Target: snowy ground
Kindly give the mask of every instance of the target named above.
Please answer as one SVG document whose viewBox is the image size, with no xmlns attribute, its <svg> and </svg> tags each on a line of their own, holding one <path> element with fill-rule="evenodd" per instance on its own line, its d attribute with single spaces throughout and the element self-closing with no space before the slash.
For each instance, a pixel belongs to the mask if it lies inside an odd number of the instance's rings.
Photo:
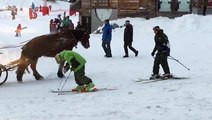
<svg viewBox="0 0 212 120">
<path fill-rule="evenodd" d="M 118 28 L 113 31 L 113 36 L 111 45 L 113 58 L 104 58 L 104 53 L 101 47 L 101 34 L 91 34 L 90 42 L 91 48 L 85 49 L 79 44 L 77 49 L 73 49 L 86 58 L 87 62 L 86 67 L 86 73 L 94 82 L 97 88 L 114 88 L 117 90 L 90 93 L 58 95 L 50 92 L 52 89 L 57 90 L 59 86 L 61 79 L 57 78 L 56 72 L 58 66 L 53 58 L 49 58 L 43 57 L 39 59 L 38 66 L 38 71 L 44 76 L 45 80 L 39 81 L 34 80 L 33 75 L 26 73 L 21 84 L 17 83 L 15 71 L 10 71 L 8 81 L 2 86 L 0 86 L 0 120 L 71 120 L 80 120 L 84 119 L 91 120 L 212 120 L 212 98 L 211 94 L 212 86 L 212 71 L 211 52 L 212 44 L 211 40 L 212 26 L 211 20 L 212 16 L 187 15 L 173 19 L 162 17 L 153 18 L 149 20 L 138 18 L 128 18 L 116 20 L 110 22 L 123 25 L 125 20 L 129 19 L 134 27 L 134 39 L 133 46 L 140 51 L 138 57 L 134 57 L 134 54 L 129 50 L 130 57 L 125 59 L 121 57 L 124 55 L 123 42 L 123 32 L 124 28 Z M 0 12 L 0 22 L 1 26 L 0 33 L 0 47 L 17 44 L 24 41 L 29 40 L 36 36 L 49 33 L 49 20 L 57 16 L 61 12 L 55 12 L 43 17 L 40 14 L 36 20 L 29 20 L 27 9 L 17 15 L 17 20 L 11 20 L 10 12 Z M 153 59 L 150 55 L 154 46 L 153 33 L 152 28 L 158 24 L 168 36 L 171 44 L 171 55 L 192 70 L 189 71 L 175 61 L 169 60 L 171 72 L 177 76 L 184 76 L 189 77 L 192 79 L 180 80 L 164 81 L 146 84 L 136 83 L 131 80 L 139 78 L 148 78 L 152 72 Z M 20 48 L 13 48 L 9 49 L 0 49 L 4 53 L 0 55 L 1 64 L 6 64 L 11 61 L 19 58 L 21 50 Z M 72 72 L 63 90 L 69 90 L 77 85 L 74 81 L 73 73 Z M 27 26 L 27 29 L 23 30 L 20 38 L 14 37 L 16 27 L 20 22 L 23 26 Z M 54 9 L 64 8 L 69 6 L 63 2 L 58 2 L 55 4 L 51 3 Z M 20 3 L 11 2 L 18 6 L 22 2 L 21 6 L 24 7 L 30 6 L 32 1 L 19 0 Z M 13 0 L 4 0 L 0 2 L 0 8 L 8 2 Z M 76 24 L 78 20 L 78 16 L 72 16 L 71 19 Z M 36 4 L 42 4 L 42 1 L 37 2 Z M 68 73 L 65 75 L 68 77 Z"/>
</svg>

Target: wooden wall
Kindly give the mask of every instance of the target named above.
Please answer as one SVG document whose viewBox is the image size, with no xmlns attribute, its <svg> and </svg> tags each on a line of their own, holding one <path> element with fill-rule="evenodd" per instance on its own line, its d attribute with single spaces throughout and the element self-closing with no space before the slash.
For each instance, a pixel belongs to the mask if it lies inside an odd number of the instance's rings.
<svg viewBox="0 0 212 120">
<path fill-rule="evenodd" d="M 158 16 L 179 16 L 182 14 L 178 15 L 178 12 L 171 12 L 167 14 L 161 13 L 163 12 L 158 11 L 158 5 L 155 5 L 160 1 L 158 0 L 80 0 L 82 1 L 82 5 L 81 3 L 83 9 L 87 9 L 104 8 L 104 7 L 107 8 L 117 9 L 118 11 L 118 17 L 127 17 L 125 16 L 134 17 L 142 17 L 149 18 Z M 194 7 L 200 8 L 202 6 L 201 4 L 203 0 L 191 0 L 191 5 L 192 9 Z M 188 14 L 186 13 L 181 13 L 184 14 Z M 212 1 L 212 0 L 208 0 L 211 1 Z"/>
</svg>

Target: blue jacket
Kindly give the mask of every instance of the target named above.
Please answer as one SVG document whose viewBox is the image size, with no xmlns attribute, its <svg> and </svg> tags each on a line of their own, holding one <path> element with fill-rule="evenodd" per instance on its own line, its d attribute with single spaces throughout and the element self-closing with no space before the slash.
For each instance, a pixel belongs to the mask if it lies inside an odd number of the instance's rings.
<svg viewBox="0 0 212 120">
<path fill-rule="evenodd" d="M 102 29 L 103 33 L 102 38 L 103 41 L 110 41 L 112 36 L 112 27 L 108 22 L 107 25 L 106 23 Z"/>
</svg>

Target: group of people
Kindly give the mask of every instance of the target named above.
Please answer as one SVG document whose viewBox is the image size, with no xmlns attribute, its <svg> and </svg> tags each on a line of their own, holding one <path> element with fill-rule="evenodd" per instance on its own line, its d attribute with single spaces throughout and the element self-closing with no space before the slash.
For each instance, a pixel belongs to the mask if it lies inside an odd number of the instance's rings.
<svg viewBox="0 0 212 120">
<path fill-rule="evenodd" d="M 150 78 L 151 79 L 156 79 L 161 77 L 165 79 L 171 78 L 172 76 L 170 73 L 170 71 L 167 59 L 170 54 L 170 50 L 169 41 L 167 36 L 159 26 L 154 26 L 153 30 L 155 34 L 154 38 L 155 44 L 154 48 L 151 54 L 154 58 L 153 73 Z M 56 55 L 55 58 L 58 64 L 59 63 L 66 61 L 70 66 L 70 70 L 75 72 L 74 73 L 75 81 L 78 86 L 71 91 L 79 91 L 77 92 L 86 91 L 93 91 L 95 86 L 91 78 L 85 76 L 85 66 L 86 60 L 79 54 L 73 51 L 69 50 L 64 50 Z M 103 30 L 102 41 L 102 46 L 105 53 L 105 57 L 109 58 L 112 57 L 110 45 L 111 40 L 112 36 L 112 27 L 109 23 L 109 19 L 105 20 L 105 24 L 102 30 Z M 122 57 L 126 58 L 129 57 L 127 47 L 129 47 L 135 54 L 135 56 L 138 56 L 138 51 L 132 47 L 133 37 L 133 26 L 131 25 L 129 20 L 127 20 L 126 22 L 125 20 L 124 40 L 124 47 L 125 55 Z M 164 71 L 164 72 L 163 76 L 159 75 L 159 66 L 161 65 Z"/>
<path fill-rule="evenodd" d="M 109 19 L 107 19 L 106 18 L 105 23 L 102 29 L 103 32 L 102 37 L 102 47 L 105 53 L 105 57 L 109 58 L 112 57 L 111 48 L 110 43 L 111 45 L 112 31 L 112 27 L 109 22 Z M 138 55 L 139 50 L 138 52 L 133 46 L 132 48 L 133 36 L 133 26 L 131 25 L 129 20 L 127 20 L 125 21 L 124 38 L 124 47 L 125 55 L 122 57 L 125 58 L 129 57 L 128 50 L 128 48 L 134 52 L 136 58 Z"/>
<path fill-rule="evenodd" d="M 70 20 L 69 16 L 64 17 L 62 20 L 61 15 L 60 13 L 57 17 L 58 18 L 52 19 L 50 20 L 50 24 L 49 25 L 50 29 L 50 33 L 54 33 L 58 32 L 62 29 L 65 29 L 74 30 L 74 28 L 75 28 L 73 23 L 72 20 Z"/>
</svg>

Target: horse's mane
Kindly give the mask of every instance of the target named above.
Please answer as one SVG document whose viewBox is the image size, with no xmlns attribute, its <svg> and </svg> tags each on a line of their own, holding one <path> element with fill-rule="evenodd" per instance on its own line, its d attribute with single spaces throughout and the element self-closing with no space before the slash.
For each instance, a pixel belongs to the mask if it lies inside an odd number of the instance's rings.
<svg viewBox="0 0 212 120">
<path fill-rule="evenodd" d="M 71 30 L 71 32 L 77 40 L 81 40 L 79 39 L 83 37 L 82 36 L 87 32 L 84 30 Z"/>
</svg>

